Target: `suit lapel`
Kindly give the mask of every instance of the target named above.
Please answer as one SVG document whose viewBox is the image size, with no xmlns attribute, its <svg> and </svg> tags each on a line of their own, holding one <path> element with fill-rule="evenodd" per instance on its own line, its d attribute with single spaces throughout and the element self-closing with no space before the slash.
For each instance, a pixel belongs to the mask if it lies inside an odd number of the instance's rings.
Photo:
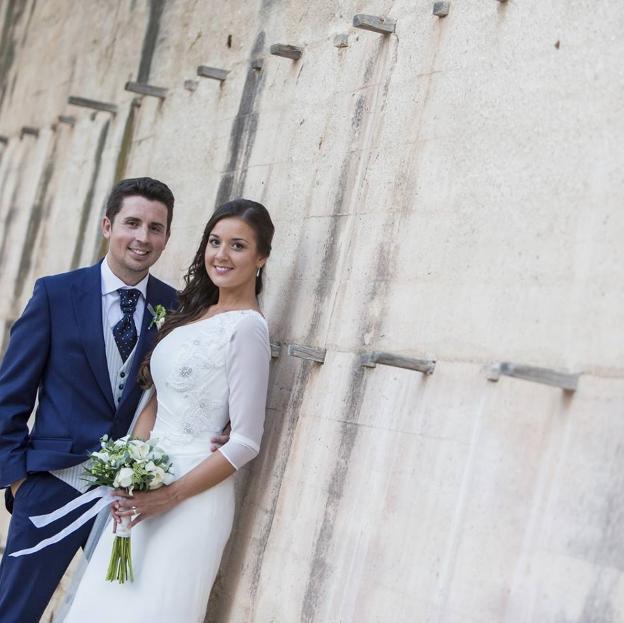
<svg viewBox="0 0 624 623">
<path fill-rule="evenodd" d="M 100 388 L 111 408 L 114 412 L 114 403 L 107 364 L 103 332 L 100 264 L 99 263 L 86 271 L 83 283 L 72 288 L 72 298 L 80 337 L 89 365 Z"/>
<path fill-rule="evenodd" d="M 158 301 L 154 300 L 156 296 L 154 279 L 150 276 L 148 280 L 146 295 L 146 300 L 141 329 L 136 350 L 129 373 L 127 382 L 118 407 L 118 411 L 123 409 L 126 401 L 132 394 L 137 385 L 137 379 L 140 367 L 147 352 L 152 346 L 157 330 L 155 326 L 152 322 L 153 316 L 148 306 L 155 307 Z"/>
</svg>

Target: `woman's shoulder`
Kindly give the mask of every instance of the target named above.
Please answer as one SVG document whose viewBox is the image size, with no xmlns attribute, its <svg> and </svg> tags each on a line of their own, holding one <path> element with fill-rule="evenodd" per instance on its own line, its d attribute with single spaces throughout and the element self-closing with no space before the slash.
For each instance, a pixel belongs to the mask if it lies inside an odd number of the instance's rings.
<svg viewBox="0 0 624 623">
<path fill-rule="evenodd" d="M 245 340 L 256 341 L 260 340 L 268 344 L 269 338 L 268 324 L 264 316 L 258 310 L 249 309 L 247 310 L 240 310 L 232 319 L 232 323 L 231 327 L 232 331 L 231 338 L 235 337 L 239 340 Z"/>
</svg>

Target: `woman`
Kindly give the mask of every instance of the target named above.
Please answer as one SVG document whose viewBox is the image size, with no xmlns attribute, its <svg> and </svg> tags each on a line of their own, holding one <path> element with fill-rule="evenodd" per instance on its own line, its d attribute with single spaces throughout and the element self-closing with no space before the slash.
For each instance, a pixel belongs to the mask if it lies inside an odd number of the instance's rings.
<svg viewBox="0 0 624 623">
<path fill-rule="evenodd" d="M 261 204 L 242 199 L 226 203 L 217 209 L 207 224 L 201 243 L 185 278 L 186 286 L 180 295 L 180 309 L 167 318 L 159 333 L 158 343 L 141 368 L 141 377 L 147 387 L 153 384 L 156 392 L 138 418 L 133 435 L 145 439 L 151 435 L 173 460 L 177 480 L 166 488 L 126 495 L 114 505 L 115 516 L 133 515 L 132 539 L 134 582 L 119 584 L 104 581 L 114 535 L 107 529 L 95 550 L 65 622 L 108 621 L 113 617 L 129 623 L 148 620 L 198 622 L 204 621 L 208 599 L 233 522 L 234 506 L 234 472 L 257 455 L 263 430 L 270 355 L 267 324 L 258 308 L 257 296 L 262 288 L 262 270 L 270 253 L 274 228 L 267 210 Z M 229 420 L 231 424 L 230 441 L 212 453 L 211 437 L 223 430 Z"/>
</svg>

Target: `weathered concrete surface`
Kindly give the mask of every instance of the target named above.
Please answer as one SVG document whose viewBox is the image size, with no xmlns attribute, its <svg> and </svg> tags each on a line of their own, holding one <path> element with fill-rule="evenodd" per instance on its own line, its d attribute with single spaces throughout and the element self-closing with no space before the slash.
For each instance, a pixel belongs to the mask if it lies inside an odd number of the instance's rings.
<svg viewBox="0 0 624 623">
<path fill-rule="evenodd" d="M 327 2 L 230 2 L 216 12 L 212 4 L 179 0 L 122 2 L 5 0 L 0 5 L 0 132 L 12 139 L 0 148 L 0 287 L 0 340 L 27 300 L 35 277 L 92 262 L 101 251 L 97 228 L 104 198 L 116 178 L 147 174 L 169 181 L 178 199 L 172 239 L 156 274 L 177 285 L 215 202 L 242 195 L 265 202 L 278 227 L 263 302 L 274 340 L 328 349 L 323 366 L 282 355 L 273 365 L 266 436 L 262 455 L 239 475 L 239 516 L 209 608 L 208 622 L 354 622 L 624 622 L 624 547 L 621 543 L 624 413 L 624 255 L 619 251 L 624 234 L 624 77 L 622 73 L 624 5 L 593 0 L 453 1 L 443 21 L 432 15 L 432 1 Z M 494 359 L 583 372 L 576 395 L 510 378 L 489 384 L 482 368 Z M 361 368 L 358 354 L 373 350 L 438 360 L 433 377 L 387 367 Z M 396 34 L 384 36 L 351 28 L 356 12 L 397 19 Z M 131 79 L 170 89 L 165 101 L 139 97 L 140 108 L 122 86 Z M 201 63 L 231 71 L 223 83 L 203 79 L 192 93 L 182 86 Z M 118 103 L 119 115 L 67 107 L 69 94 Z M 301 46 L 304 56 L 296 62 L 268 54 L 274 42 Z M 52 127 L 58 115 L 72 112 L 77 125 Z M 18 136 L 23 124 L 41 128 L 39 138 Z M 348 34 L 348 48 L 332 45 L 337 34 Z"/>
</svg>

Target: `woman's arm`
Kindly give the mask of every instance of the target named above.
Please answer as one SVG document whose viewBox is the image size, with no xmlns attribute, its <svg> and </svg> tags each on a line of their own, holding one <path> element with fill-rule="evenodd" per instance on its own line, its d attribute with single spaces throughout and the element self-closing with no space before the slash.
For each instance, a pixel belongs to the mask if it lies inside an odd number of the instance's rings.
<svg viewBox="0 0 624 623">
<path fill-rule="evenodd" d="M 148 492 L 136 492 L 131 496 L 124 490 L 116 490 L 114 494 L 123 499 L 113 504 L 113 514 L 118 522 L 123 515 L 133 516 L 137 515 L 132 522 L 131 527 L 146 518 L 166 512 L 188 498 L 198 494 L 218 484 L 237 471 L 226 458 L 219 452 L 214 452 L 197 466 L 181 478 L 170 485 Z"/>
<path fill-rule="evenodd" d="M 154 390 L 153 394 L 139 416 L 135 426 L 132 431 L 132 437 L 144 440 L 147 440 L 154 426 L 156 418 L 157 402 L 156 391 Z"/>
</svg>

